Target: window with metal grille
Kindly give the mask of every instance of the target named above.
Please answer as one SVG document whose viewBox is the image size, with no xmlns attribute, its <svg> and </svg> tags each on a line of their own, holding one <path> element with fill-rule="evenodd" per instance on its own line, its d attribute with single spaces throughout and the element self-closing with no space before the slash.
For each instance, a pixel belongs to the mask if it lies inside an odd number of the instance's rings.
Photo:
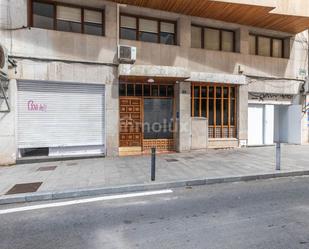
<svg viewBox="0 0 309 249">
<path fill-rule="evenodd" d="M 174 96 L 174 88 L 173 84 L 168 84 L 152 83 L 154 84 L 146 83 L 137 83 L 121 82 L 119 85 L 119 96 L 130 96 L 141 97 L 139 96 L 148 97 L 163 97 L 170 98 Z"/>
<path fill-rule="evenodd" d="M 209 138 L 237 138 L 237 122 L 236 118 L 237 108 L 237 87 L 228 85 L 214 84 L 192 83 L 191 98 L 191 113 L 192 117 L 201 117 L 208 118 L 209 130 Z"/>
</svg>

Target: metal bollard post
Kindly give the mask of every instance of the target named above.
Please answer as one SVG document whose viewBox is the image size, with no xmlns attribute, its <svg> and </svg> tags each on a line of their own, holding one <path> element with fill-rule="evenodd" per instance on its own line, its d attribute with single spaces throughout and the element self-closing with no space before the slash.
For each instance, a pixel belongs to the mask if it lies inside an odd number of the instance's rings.
<svg viewBox="0 0 309 249">
<path fill-rule="evenodd" d="M 156 148 L 152 147 L 154 148 L 151 148 L 151 181 L 155 181 L 155 175 L 156 171 L 155 173 L 156 167 Z"/>
<path fill-rule="evenodd" d="M 279 170 L 277 171 L 281 170 L 281 143 L 279 142 L 277 143 L 276 144 L 276 170 Z"/>
</svg>

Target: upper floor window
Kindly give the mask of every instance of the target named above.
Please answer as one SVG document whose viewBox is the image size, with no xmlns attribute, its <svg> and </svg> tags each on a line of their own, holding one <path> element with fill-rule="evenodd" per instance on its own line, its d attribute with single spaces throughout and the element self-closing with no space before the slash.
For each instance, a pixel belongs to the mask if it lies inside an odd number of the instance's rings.
<svg viewBox="0 0 309 249">
<path fill-rule="evenodd" d="M 122 14 L 120 20 L 120 39 L 138 40 L 148 42 L 161 43 L 163 44 L 176 45 L 176 22 L 148 18 L 144 17 L 140 17 Z"/>
<path fill-rule="evenodd" d="M 191 47 L 194 48 L 205 48 L 205 49 L 221 51 L 234 52 L 235 50 L 235 33 L 234 31 L 204 27 L 193 25 L 192 24 L 191 31 Z"/>
<path fill-rule="evenodd" d="M 284 39 L 270 37 L 250 34 L 249 42 L 250 54 L 257 55 L 266 56 L 271 57 L 284 58 Z"/>
<path fill-rule="evenodd" d="M 50 4 L 38 2 L 33 2 L 32 5 L 32 26 L 40 28 L 50 29 L 54 29 L 54 17 L 55 9 L 53 4 Z"/>
<path fill-rule="evenodd" d="M 35 0 L 32 1 L 31 26 L 34 27 L 48 29 L 87 34 L 96 35 L 104 35 L 104 10 L 81 7 L 73 5 L 66 5 L 59 3 Z"/>
</svg>

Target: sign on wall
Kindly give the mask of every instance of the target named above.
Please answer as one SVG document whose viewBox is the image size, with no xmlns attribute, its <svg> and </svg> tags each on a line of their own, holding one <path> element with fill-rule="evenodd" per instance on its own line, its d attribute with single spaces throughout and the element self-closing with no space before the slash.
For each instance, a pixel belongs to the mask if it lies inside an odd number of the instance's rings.
<svg viewBox="0 0 309 249">
<path fill-rule="evenodd" d="M 287 94 L 281 94 L 263 93 L 249 93 L 248 97 L 250 102 L 253 103 L 265 103 L 284 104 L 291 104 L 293 99 L 293 95 Z"/>
</svg>

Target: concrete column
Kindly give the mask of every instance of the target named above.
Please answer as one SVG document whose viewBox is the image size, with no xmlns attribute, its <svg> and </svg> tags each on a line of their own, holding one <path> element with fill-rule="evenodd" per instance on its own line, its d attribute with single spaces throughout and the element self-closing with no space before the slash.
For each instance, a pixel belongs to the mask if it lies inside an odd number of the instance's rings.
<svg viewBox="0 0 309 249">
<path fill-rule="evenodd" d="M 105 25 L 105 35 L 107 38 L 111 38 L 116 39 L 117 35 L 117 5 L 114 3 L 106 3 L 105 10 L 105 18 L 106 16 Z"/>
<path fill-rule="evenodd" d="M 239 52 L 243 54 L 248 54 L 250 53 L 249 46 L 249 30 L 247 28 L 243 27 L 236 31 L 236 52 Z"/>
<path fill-rule="evenodd" d="M 238 96 L 238 116 L 237 114 L 238 120 L 238 137 L 240 141 L 240 142 L 243 146 L 244 143 L 247 144 L 248 136 L 248 87 L 247 85 L 243 85 L 239 87 Z"/>
<path fill-rule="evenodd" d="M 117 156 L 119 153 L 119 90 L 118 71 L 115 67 L 111 76 L 114 79 L 106 81 L 106 138 L 107 156 Z M 105 26 L 106 28 L 105 33 L 107 38 L 111 39 L 111 44 L 114 44 L 114 50 L 117 51 L 116 45 L 117 33 L 117 5 L 114 3 L 106 3 L 105 9 L 106 15 L 106 22 Z M 117 59 L 115 55 L 115 63 Z"/>
<path fill-rule="evenodd" d="M 117 156 L 119 153 L 119 83 L 117 74 L 117 70 L 115 67 L 114 71 L 115 79 L 111 82 L 107 82 L 106 85 L 106 138 L 107 156 Z"/>
<path fill-rule="evenodd" d="M 16 143 L 16 131 L 15 124 L 16 107 L 15 102 L 16 104 L 16 99 L 17 87 L 16 80 L 11 80 L 9 84 L 9 89 L 7 94 L 8 94 L 11 111 L 8 113 L 0 113 L 0 165 L 8 165 L 15 164 L 16 160 L 16 154 L 17 150 Z M 2 111 L 5 107 L 4 99 L 0 99 L 0 108 Z"/>
<path fill-rule="evenodd" d="M 178 21 L 178 29 L 177 29 L 179 45 L 182 47 L 189 48 L 191 47 L 191 19 L 187 17 L 183 16 L 181 16 Z"/>
<path fill-rule="evenodd" d="M 190 151 L 191 147 L 191 103 L 190 105 L 191 97 L 191 84 L 188 82 L 180 82 L 180 83 L 176 85 L 175 93 L 176 99 L 176 109 L 178 114 L 177 115 L 177 127 L 176 144 L 176 148 L 178 152 Z"/>
</svg>

